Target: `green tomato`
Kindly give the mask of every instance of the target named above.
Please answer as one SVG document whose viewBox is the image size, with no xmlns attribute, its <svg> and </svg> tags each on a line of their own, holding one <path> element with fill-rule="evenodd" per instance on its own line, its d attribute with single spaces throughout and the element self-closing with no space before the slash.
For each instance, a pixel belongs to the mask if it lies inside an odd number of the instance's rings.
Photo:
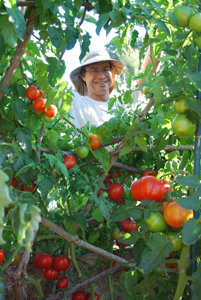
<svg viewBox="0 0 201 300">
<path fill-rule="evenodd" d="M 144 86 L 143 89 L 143 93 L 144 95 L 148 95 L 149 91 L 150 91 L 151 87 L 147 86 Z"/>
<path fill-rule="evenodd" d="M 85 146 L 80 146 L 75 150 L 75 154 L 81 159 L 83 159 L 87 157 L 89 153 L 89 149 Z"/>
<path fill-rule="evenodd" d="M 150 216 L 148 218 L 144 218 L 144 219 L 148 226 L 149 231 L 154 232 L 164 232 L 168 225 L 165 220 L 163 215 L 159 212 L 151 212 Z"/>
<path fill-rule="evenodd" d="M 177 114 L 174 118 L 172 122 L 172 128 L 174 133 L 180 138 L 185 138 L 190 137 L 194 135 L 196 130 L 196 124 L 194 124 L 190 121 L 187 118 L 185 114 Z"/>
<path fill-rule="evenodd" d="M 176 99 L 177 100 L 173 102 L 173 107 L 174 111 L 178 114 L 180 114 L 184 113 L 184 111 L 188 109 L 188 107 L 185 101 L 186 97 L 183 95 L 181 96 L 180 96 Z"/>
<path fill-rule="evenodd" d="M 40 111 L 38 111 L 34 110 L 35 115 L 39 116 L 40 117 L 44 114 L 44 110 Z"/>
<path fill-rule="evenodd" d="M 182 247 L 182 238 L 180 234 L 179 236 L 177 232 L 168 232 L 167 235 L 173 245 L 173 252 L 176 251 L 180 250 Z"/>
<path fill-rule="evenodd" d="M 54 117 L 51 118 L 47 116 L 44 114 L 43 113 L 43 117 L 45 121 L 49 123 L 53 121 Z"/>
</svg>

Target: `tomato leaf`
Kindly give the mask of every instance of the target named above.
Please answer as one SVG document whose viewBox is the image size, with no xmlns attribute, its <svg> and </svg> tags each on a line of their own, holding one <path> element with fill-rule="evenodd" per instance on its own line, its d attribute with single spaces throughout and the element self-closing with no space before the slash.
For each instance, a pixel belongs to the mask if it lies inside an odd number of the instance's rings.
<svg viewBox="0 0 201 300">
<path fill-rule="evenodd" d="M 5 143 L 1 143 L 3 144 L 0 144 L 0 165 L 2 165 L 6 159 L 8 154 L 11 154 L 14 150 L 13 146 L 9 144 Z"/>
<path fill-rule="evenodd" d="M 190 197 L 189 197 L 177 199 L 177 204 L 178 204 L 182 207 L 186 209 L 196 210 L 200 208 L 200 201 L 198 197 L 192 196 Z"/>
<path fill-rule="evenodd" d="M 101 147 L 93 151 L 93 154 L 98 160 L 101 164 L 103 168 L 107 175 L 109 167 L 110 156 L 108 152 L 104 147 Z"/>
<path fill-rule="evenodd" d="M 138 231 L 134 230 L 130 232 L 130 233 L 131 234 L 127 233 L 123 236 L 118 239 L 118 242 L 123 243 L 127 245 L 131 245 L 135 244 L 138 240 L 142 238 L 142 236 Z"/>
<path fill-rule="evenodd" d="M 82 214 L 78 214 L 77 212 L 76 217 L 76 219 L 79 225 L 85 230 L 87 230 L 87 226 L 86 217 Z"/>
<path fill-rule="evenodd" d="M 113 214 L 112 218 L 113 222 L 119 221 L 123 221 L 129 218 L 130 215 L 129 212 L 128 208 L 124 206 L 121 207 Z"/>
<path fill-rule="evenodd" d="M 197 241 L 201 234 L 201 225 L 200 221 L 194 218 L 190 218 L 184 225 L 183 229 L 182 230 L 182 239 L 183 243 L 187 244 L 187 245 L 195 243 Z"/>
<path fill-rule="evenodd" d="M 176 177 L 176 182 L 181 185 L 194 188 L 198 187 L 200 184 L 200 180 L 198 176 L 182 176 L 180 177 Z"/>
<path fill-rule="evenodd" d="M 200 270 L 198 271 L 193 273 L 192 276 L 195 280 L 194 282 L 193 280 L 190 286 L 190 290 L 191 288 L 192 294 L 194 299 L 197 300 L 201 299 L 201 288 L 200 290 L 201 282 L 201 272 Z"/>
<path fill-rule="evenodd" d="M 137 272 L 134 270 L 132 269 L 127 272 L 123 272 L 121 275 L 120 280 L 120 287 L 126 299 L 127 300 L 135 300 L 139 299 L 137 295 L 136 285 L 137 283 Z"/>
<path fill-rule="evenodd" d="M 150 250 L 143 251 L 142 257 L 141 261 L 139 265 L 139 270 L 140 268 L 141 272 L 146 273 L 150 272 L 155 269 L 160 265 L 164 264 L 166 257 L 168 257 L 170 252 L 172 252 L 173 247 L 172 243 L 168 241 L 168 237 L 165 234 L 161 233 L 155 233 L 157 234 L 153 234 L 153 235 L 147 243 L 147 244 L 150 249 Z"/>
<path fill-rule="evenodd" d="M 88 239 L 88 242 L 93 244 L 99 237 L 100 236 L 100 232 L 96 230 L 91 230 L 93 231 L 90 231 Z"/>
<path fill-rule="evenodd" d="M 94 209 L 92 213 L 92 217 L 98 222 L 100 223 L 104 222 L 104 219 L 100 212 L 100 209 L 98 208 L 96 209 Z"/>
</svg>

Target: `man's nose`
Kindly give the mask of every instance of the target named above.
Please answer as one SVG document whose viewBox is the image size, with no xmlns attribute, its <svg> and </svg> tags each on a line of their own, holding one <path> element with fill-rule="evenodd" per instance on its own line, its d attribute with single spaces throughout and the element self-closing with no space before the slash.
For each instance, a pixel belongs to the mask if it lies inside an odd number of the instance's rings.
<svg viewBox="0 0 201 300">
<path fill-rule="evenodd" d="M 99 69 L 98 72 L 97 76 L 105 77 L 104 76 L 106 75 L 104 74 L 102 69 Z"/>
</svg>

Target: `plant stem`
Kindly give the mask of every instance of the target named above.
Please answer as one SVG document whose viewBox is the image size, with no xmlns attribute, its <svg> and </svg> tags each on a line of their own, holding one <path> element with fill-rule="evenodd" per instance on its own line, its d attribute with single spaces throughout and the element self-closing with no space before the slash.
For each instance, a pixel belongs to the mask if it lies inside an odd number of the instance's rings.
<svg viewBox="0 0 201 300">
<path fill-rule="evenodd" d="M 96 300 L 94 294 L 94 287 L 95 283 L 91 284 L 90 285 L 90 292 L 91 296 L 90 294 L 90 300 Z"/>
<path fill-rule="evenodd" d="M 75 246 L 72 242 L 70 245 L 71 245 L 71 258 L 74 265 L 78 273 L 79 277 L 81 277 L 84 281 L 85 279 L 85 277 L 82 273 L 77 262 L 75 254 Z"/>
<path fill-rule="evenodd" d="M 77 129 L 77 131 L 83 135 L 87 138 L 89 137 L 84 133 L 84 131 L 76 127 L 69 119 L 64 116 L 62 118 L 73 127 Z"/>
<path fill-rule="evenodd" d="M 28 281 L 35 286 L 38 291 L 39 295 L 38 296 L 39 299 L 43 299 L 44 297 L 44 296 L 41 285 L 40 283 L 41 279 L 34 280 L 34 279 L 28 276 L 25 276 L 24 271 L 23 274 L 26 280 Z"/>
<path fill-rule="evenodd" d="M 112 277 L 110 274 L 108 277 L 109 290 L 110 296 L 110 300 L 113 300 L 113 292 L 112 281 Z M 111 243 L 110 248 L 110 252 L 113 253 L 113 241 L 109 242 Z M 111 259 L 109 263 L 109 268 L 112 268 L 113 262 Z"/>
<path fill-rule="evenodd" d="M 13 259 L 14 258 L 15 258 L 20 248 L 20 245 L 18 244 L 14 251 L 12 256 L 5 262 L 1 268 L 2 272 L 3 271 L 12 263 Z"/>
</svg>

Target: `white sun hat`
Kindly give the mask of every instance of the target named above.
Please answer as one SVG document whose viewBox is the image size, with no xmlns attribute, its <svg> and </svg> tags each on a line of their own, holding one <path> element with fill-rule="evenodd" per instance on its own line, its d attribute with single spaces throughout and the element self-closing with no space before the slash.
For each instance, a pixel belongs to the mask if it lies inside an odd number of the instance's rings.
<svg viewBox="0 0 201 300">
<path fill-rule="evenodd" d="M 102 50 L 95 50 L 97 51 L 92 51 L 86 54 L 82 60 L 79 66 L 74 69 L 70 74 L 70 78 L 73 84 L 80 95 L 87 95 L 87 88 L 82 79 L 81 74 L 81 68 L 88 65 L 104 61 L 108 61 L 111 63 L 112 67 L 112 78 L 113 80 L 109 90 L 110 94 L 114 88 L 116 84 L 115 79 L 115 75 L 120 75 L 124 68 L 124 64 L 118 60 L 112 59 L 111 58 L 106 50 L 100 51 Z"/>
</svg>

